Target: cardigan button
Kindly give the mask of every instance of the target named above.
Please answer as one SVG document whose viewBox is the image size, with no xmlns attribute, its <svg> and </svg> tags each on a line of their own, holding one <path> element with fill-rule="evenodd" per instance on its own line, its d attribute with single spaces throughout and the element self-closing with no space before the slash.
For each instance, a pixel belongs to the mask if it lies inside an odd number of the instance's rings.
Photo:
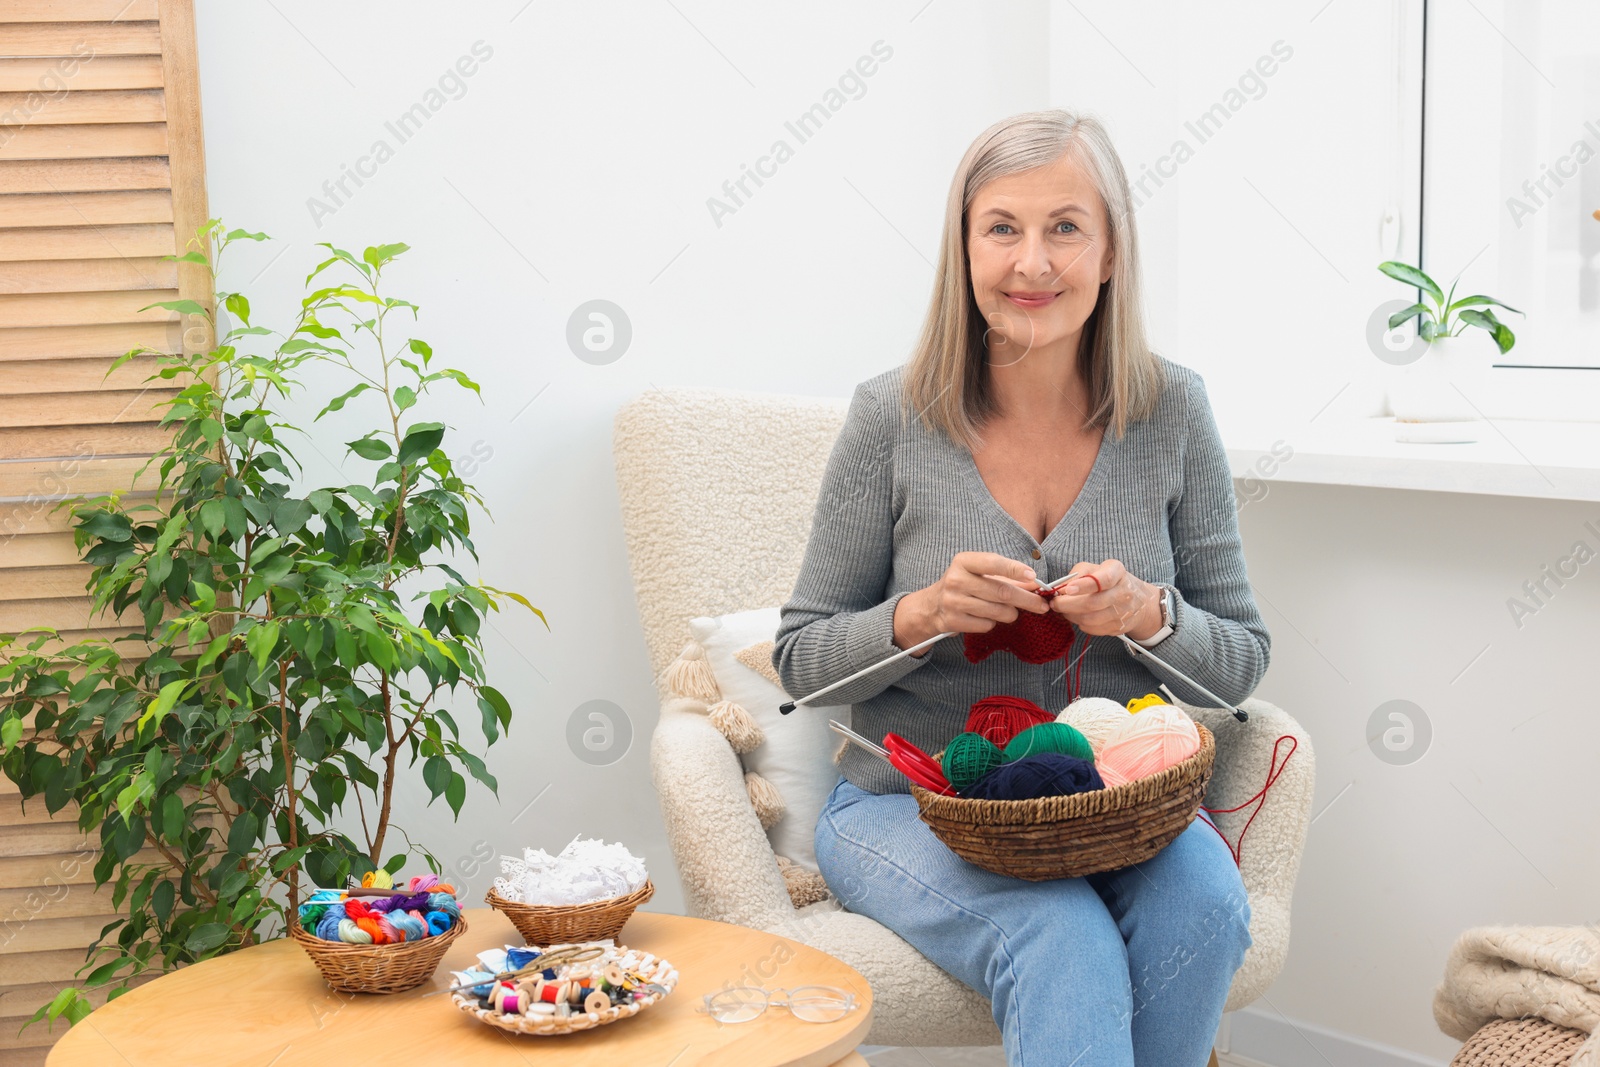
<svg viewBox="0 0 1600 1067">
<path fill-rule="evenodd" d="M 1037 560 L 1041 558 L 1041 553 L 1038 549 L 1034 549 L 1031 554 L 1033 559 Z"/>
</svg>

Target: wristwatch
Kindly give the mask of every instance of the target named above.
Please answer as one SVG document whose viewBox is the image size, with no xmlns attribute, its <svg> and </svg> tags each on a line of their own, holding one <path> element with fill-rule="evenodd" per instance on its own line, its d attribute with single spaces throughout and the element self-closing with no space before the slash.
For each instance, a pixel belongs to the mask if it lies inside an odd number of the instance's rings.
<svg viewBox="0 0 1600 1067">
<path fill-rule="evenodd" d="M 1142 647 L 1150 648 L 1162 641 L 1174 632 L 1175 613 L 1174 594 L 1171 586 L 1164 584 L 1160 586 L 1162 593 L 1160 602 L 1162 621 L 1161 627 L 1150 637 L 1143 640 L 1128 638 Z"/>
</svg>

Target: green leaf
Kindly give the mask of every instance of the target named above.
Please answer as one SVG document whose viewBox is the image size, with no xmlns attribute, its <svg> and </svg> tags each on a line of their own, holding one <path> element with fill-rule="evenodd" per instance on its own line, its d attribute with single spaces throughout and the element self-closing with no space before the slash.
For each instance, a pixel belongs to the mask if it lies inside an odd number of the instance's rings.
<svg viewBox="0 0 1600 1067">
<path fill-rule="evenodd" d="M 209 318 L 209 313 L 205 307 L 192 299 L 182 299 L 178 300 L 157 302 L 139 309 L 141 312 L 156 307 L 174 311 L 184 314 L 198 314 Z"/>
<path fill-rule="evenodd" d="M 428 454 L 442 442 L 444 428 L 440 423 L 419 423 L 407 428 L 396 462 L 404 465 Z"/>
<path fill-rule="evenodd" d="M 1523 314 L 1522 312 L 1493 298 L 1483 295 L 1475 295 L 1465 297 L 1448 305 L 1448 311 L 1453 312 L 1460 308 L 1491 305 L 1501 307 L 1518 314 Z"/>
<path fill-rule="evenodd" d="M 395 401 L 397 410 L 404 411 L 414 406 L 416 402 L 416 392 L 407 386 L 400 386 L 395 391 Z"/>
<path fill-rule="evenodd" d="M 153 719 L 159 719 L 169 713 L 185 687 L 189 684 L 187 679 L 181 678 L 168 683 L 161 688 L 156 698 L 152 700 L 137 724 L 141 730 Z"/>
<path fill-rule="evenodd" d="M 264 670 L 269 659 L 271 659 L 279 638 L 280 624 L 275 618 L 252 628 L 247 634 L 245 640 L 246 646 L 253 657 L 258 670 Z"/>
<path fill-rule="evenodd" d="M 214 498 L 205 501 L 199 508 L 199 519 L 202 527 L 212 540 L 216 540 L 222 531 L 225 521 L 225 515 L 222 500 Z"/>
<path fill-rule="evenodd" d="M 430 790 L 430 799 L 436 799 L 445 789 L 448 785 L 452 774 L 449 763 L 443 756 L 431 756 L 425 762 L 423 770 L 424 781 Z"/>
<path fill-rule="evenodd" d="M 1388 327 L 1393 330 L 1414 317 L 1421 316 L 1425 319 L 1431 318 L 1432 311 L 1426 304 L 1419 302 L 1393 314 L 1388 320 Z"/>
<path fill-rule="evenodd" d="M 406 856 L 403 852 L 392 857 L 384 864 L 383 869 L 388 873 L 392 875 L 398 872 L 404 865 Z"/>
<path fill-rule="evenodd" d="M 408 250 L 410 246 L 403 243 L 394 243 L 369 247 L 363 251 L 363 260 L 374 267 L 380 268 L 402 253 Z"/>
<path fill-rule="evenodd" d="M 90 513 L 86 521 L 82 522 L 79 528 L 90 535 L 102 540 L 120 543 L 129 541 L 132 536 L 132 524 L 127 516 L 99 510 Z"/>
<path fill-rule="evenodd" d="M 408 346 L 413 353 L 421 356 L 424 366 L 426 366 L 431 358 L 433 353 L 431 347 L 426 343 L 418 339 L 411 339 Z"/>
<path fill-rule="evenodd" d="M 174 841 L 180 838 L 184 829 L 185 806 L 180 796 L 175 793 L 169 793 L 162 801 L 161 827 L 163 836 Z"/>
<path fill-rule="evenodd" d="M 1515 342 L 1515 337 L 1511 330 L 1497 319 L 1491 311 L 1463 310 L 1459 316 L 1462 321 L 1487 330 L 1494 339 L 1501 354 L 1508 352 Z"/>
<path fill-rule="evenodd" d="M 318 420 L 328 413 L 342 410 L 347 402 L 372 387 L 370 383 L 362 382 L 344 393 L 336 397 L 325 406 L 315 417 L 314 421 Z"/>
<path fill-rule="evenodd" d="M 477 689 L 478 696 L 482 699 L 487 699 L 495 711 L 503 729 L 508 731 L 512 716 L 512 711 L 509 703 L 499 690 L 487 685 L 479 685 Z"/>
<path fill-rule="evenodd" d="M 169 921 L 175 899 L 175 888 L 171 881 L 163 880 L 156 885 L 151 897 L 151 906 L 158 919 L 164 924 Z"/>
<path fill-rule="evenodd" d="M 282 498 L 273 506 L 272 521 L 274 527 L 281 536 L 288 537 L 303 529 L 314 513 L 313 507 L 310 501 Z"/>
<path fill-rule="evenodd" d="M 368 437 L 347 443 L 350 450 L 363 458 L 370 460 L 380 460 L 385 459 L 391 455 L 391 449 L 387 442 L 380 439 Z"/>
<path fill-rule="evenodd" d="M 452 771 L 446 790 L 446 798 L 455 816 L 459 816 L 465 798 L 466 784 L 465 779 L 461 774 Z"/>
<path fill-rule="evenodd" d="M 231 929 L 226 923 L 206 923 L 196 928 L 184 943 L 185 950 L 195 955 L 202 955 L 211 951 L 223 944 L 229 937 Z"/>
<path fill-rule="evenodd" d="M 20 716 L 13 715 L 7 717 L 4 721 L 0 721 L 0 750 L 8 750 L 18 743 L 23 732 L 23 723 Z"/>
<path fill-rule="evenodd" d="M 249 325 L 250 307 L 249 302 L 242 293 L 230 293 L 225 300 L 225 306 L 230 313 L 236 316 L 247 325 Z"/>
<path fill-rule="evenodd" d="M 249 811 L 243 811 L 235 818 L 228 835 L 228 851 L 234 855 L 245 856 L 253 851 L 259 831 L 259 823 L 254 813 Z"/>
<path fill-rule="evenodd" d="M 1378 269 L 1390 277 L 1421 289 L 1430 294 L 1438 302 L 1443 302 L 1443 292 L 1430 277 L 1419 269 L 1396 261 L 1387 261 L 1380 264 Z"/>
</svg>

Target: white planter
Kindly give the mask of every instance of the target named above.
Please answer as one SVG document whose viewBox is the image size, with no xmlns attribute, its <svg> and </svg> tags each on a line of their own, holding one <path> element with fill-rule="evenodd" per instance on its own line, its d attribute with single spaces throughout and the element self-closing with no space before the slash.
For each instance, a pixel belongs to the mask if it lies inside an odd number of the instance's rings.
<svg viewBox="0 0 1600 1067">
<path fill-rule="evenodd" d="M 1462 335 L 1433 339 L 1419 360 L 1398 369 L 1389 386 L 1390 406 L 1396 420 L 1396 440 L 1416 442 L 1470 442 L 1479 440 L 1484 424 L 1477 405 L 1481 405 L 1494 350 L 1493 339 L 1475 327 L 1468 327 Z"/>
</svg>

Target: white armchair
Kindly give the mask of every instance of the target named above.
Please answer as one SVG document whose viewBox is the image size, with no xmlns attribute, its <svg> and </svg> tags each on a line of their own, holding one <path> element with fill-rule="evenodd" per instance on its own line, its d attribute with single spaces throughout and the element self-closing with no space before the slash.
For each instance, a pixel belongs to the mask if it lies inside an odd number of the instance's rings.
<svg viewBox="0 0 1600 1067">
<path fill-rule="evenodd" d="M 823 469 L 847 408 L 848 401 L 706 389 L 652 390 L 623 405 L 614 422 L 614 449 L 623 522 L 646 644 L 663 702 L 651 749 L 652 771 L 673 853 L 693 914 L 787 936 L 846 960 L 868 979 L 875 994 L 875 1019 L 867 1040 L 874 1044 L 935 1046 L 999 1044 L 1000 1036 L 984 996 L 955 980 L 878 922 L 844 910 L 832 898 L 796 909 L 747 793 L 740 758 L 706 717 L 703 702 L 666 693 L 663 673 L 690 638 L 688 620 L 785 603 L 799 570 Z M 1226 1008 L 1234 1011 L 1255 999 L 1277 976 L 1287 951 L 1292 890 L 1310 817 L 1315 761 L 1309 738 L 1289 714 L 1253 698 L 1242 705 L 1251 719 L 1242 725 L 1223 709 L 1188 708 L 1217 735 L 1217 764 L 1205 803 L 1212 809 L 1235 808 L 1262 789 L 1277 741 L 1279 764 L 1293 744 L 1293 755 L 1261 806 L 1242 847 L 1242 876 L 1250 898 L 1252 946 L 1232 986 Z M 1217 823 L 1234 843 L 1253 806 L 1235 815 L 1218 816 Z"/>
</svg>

